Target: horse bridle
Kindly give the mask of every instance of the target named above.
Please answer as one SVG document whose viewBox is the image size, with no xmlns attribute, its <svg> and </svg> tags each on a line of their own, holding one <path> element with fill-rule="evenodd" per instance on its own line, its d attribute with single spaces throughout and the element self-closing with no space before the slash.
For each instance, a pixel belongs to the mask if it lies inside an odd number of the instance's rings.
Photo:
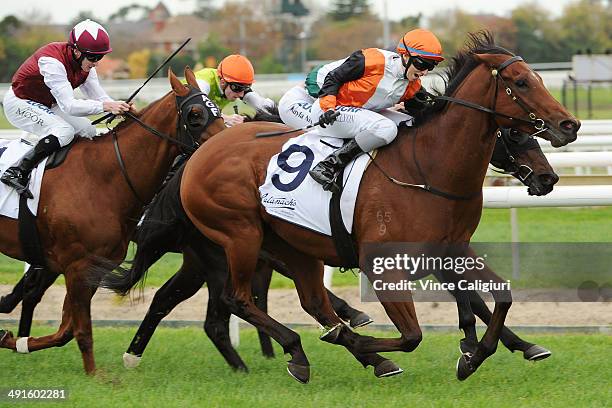
<svg viewBox="0 0 612 408">
<path fill-rule="evenodd" d="M 221 116 L 221 110 L 208 98 L 206 94 L 189 85 L 189 93 L 185 96 L 180 96 L 176 95 L 176 105 L 178 117 L 176 133 L 177 137 L 173 138 L 166 134 L 161 132 L 145 123 L 139 118 L 130 112 L 123 113 L 124 115 L 132 119 L 143 128 L 154 135 L 166 141 L 179 147 L 180 151 L 185 155 L 191 155 L 199 147 L 199 136 L 194 136 L 191 129 L 192 125 L 188 123 L 184 113 L 189 112 L 189 108 L 195 105 L 202 106 L 203 117 L 201 125 L 197 126 L 203 130 L 213 121 Z M 122 173 L 130 189 L 136 198 L 141 204 L 146 205 L 147 203 L 138 193 L 128 174 L 119 146 L 117 133 L 115 129 L 111 129 L 114 148 L 118 163 Z M 201 102 L 194 101 L 196 97 L 201 97 Z"/>
<path fill-rule="evenodd" d="M 497 116 L 503 117 L 507 119 L 532 125 L 536 131 L 530 135 L 532 137 L 547 131 L 546 122 L 542 119 L 537 117 L 535 113 L 531 112 L 527 104 L 516 95 L 506 80 L 502 77 L 501 72 L 506 68 L 515 62 L 524 61 L 522 57 L 518 56 L 514 56 L 503 62 L 498 68 L 492 68 L 491 73 L 495 81 L 495 89 L 492 106 L 492 109 L 487 108 L 471 102 L 444 95 L 433 96 L 433 100 L 441 100 L 451 102 Z M 502 81 L 506 93 L 528 115 L 529 119 L 518 118 L 495 110 L 499 86 L 498 79 Z"/>
<path fill-rule="evenodd" d="M 534 170 L 529 166 L 525 164 L 519 164 L 515 157 L 515 154 L 524 152 L 528 150 L 535 149 L 539 146 L 536 140 L 527 134 L 524 135 L 525 140 L 519 141 L 515 141 L 510 139 L 511 133 L 514 129 L 497 129 L 496 136 L 503 149 L 508 163 L 512 169 L 507 169 L 506 166 L 500 166 L 491 160 L 491 164 L 503 170 L 492 169 L 495 173 L 512 175 L 517 178 L 522 182 L 527 185 L 527 180 L 534 174 Z M 508 139 L 513 143 L 512 148 L 508 145 L 509 141 Z"/>
<path fill-rule="evenodd" d="M 452 97 L 442 95 L 436 96 L 428 94 L 433 100 L 440 100 L 451 102 L 497 116 L 500 116 L 515 121 L 526 123 L 534 126 L 536 132 L 530 135 L 531 138 L 540 133 L 547 131 L 546 122 L 542 119 L 537 117 L 529 108 L 518 96 L 514 95 L 512 89 L 507 82 L 501 75 L 502 71 L 514 62 L 523 61 L 523 58 L 519 56 L 513 56 L 495 68 L 490 71 L 495 81 L 495 91 L 491 109 L 475 103 Z M 449 193 L 438 189 L 429 184 L 419 163 L 416 153 L 416 137 L 418 132 L 415 132 L 413 139 L 413 159 L 420 177 L 423 181 L 423 184 L 416 184 L 403 182 L 388 175 L 375 161 L 371 154 L 368 153 L 373 164 L 392 182 L 400 186 L 420 189 L 441 197 L 452 200 L 467 201 L 482 195 L 482 190 L 466 196 Z M 530 119 L 518 118 L 495 110 L 499 86 L 500 79 L 505 87 L 506 94 L 526 112 Z"/>
</svg>

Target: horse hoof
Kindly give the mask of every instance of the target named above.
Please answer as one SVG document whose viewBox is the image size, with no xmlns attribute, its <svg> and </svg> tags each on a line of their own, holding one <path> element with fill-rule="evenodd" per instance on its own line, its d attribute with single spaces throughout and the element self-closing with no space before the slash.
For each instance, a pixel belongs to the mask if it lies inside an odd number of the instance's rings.
<svg viewBox="0 0 612 408">
<path fill-rule="evenodd" d="M 6 339 L 11 338 L 13 337 L 13 333 L 9 331 L 4 330 L 0 330 L 0 346 L 3 346 Z"/>
<path fill-rule="evenodd" d="M 349 323 L 352 329 L 353 328 L 357 328 L 365 326 L 373 322 L 373 320 L 370 316 L 363 312 L 361 312 L 352 318 L 351 318 Z"/>
<path fill-rule="evenodd" d="M 320 340 L 331 343 L 335 343 L 341 332 L 343 325 L 342 323 L 338 323 L 330 329 L 325 332 L 320 336 Z"/>
<path fill-rule="evenodd" d="M 538 345 L 534 344 L 523 353 L 524 360 L 533 361 L 537 361 L 545 359 L 551 356 L 552 352 Z"/>
<path fill-rule="evenodd" d="M 288 373 L 295 379 L 299 382 L 306 385 L 309 381 L 310 375 L 310 370 L 309 366 L 304 366 L 289 362 L 287 368 Z"/>
<path fill-rule="evenodd" d="M 465 353 L 461 356 L 460 356 L 457 362 L 456 370 L 457 380 L 463 381 L 473 374 L 476 370 L 471 363 L 472 353 Z"/>
<path fill-rule="evenodd" d="M 477 344 L 465 338 L 464 338 L 460 340 L 460 351 L 462 354 L 469 353 L 473 354 L 475 353 L 477 348 Z"/>
<path fill-rule="evenodd" d="M 377 378 L 389 377 L 400 374 L 404 371 L 391 360 L 385 360 L 379 364 L 375 368 L 374 373 Z"/>
<path fill-rule="evenodd" d="M 232 366 L 233 370 L 236 372 L 248 374 L 249 372 L 248 368 L 246 365 L 242 364 L 237 366 Z"/>
<path fill-rule="evenodd" d="M 123 353 L 123 359 L 124 367 L 127 369 L 132 369 L 138 367 L 142 358 L 142 357 L 127 353 Z"/>
</svg>

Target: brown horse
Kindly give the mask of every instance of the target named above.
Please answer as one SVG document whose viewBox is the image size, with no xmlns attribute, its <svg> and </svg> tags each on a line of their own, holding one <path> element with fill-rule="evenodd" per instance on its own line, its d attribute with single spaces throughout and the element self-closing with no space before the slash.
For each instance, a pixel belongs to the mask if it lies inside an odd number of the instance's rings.
<svg viewBox="0 0 612 408">
<path fill-rule="evenodd" d="M 495 45 L 490 33 L 472 34 L 470 46 L 453 58 L 449 74 L 449 84 L 442 100 L 451 98 L 453 102 L 444 104 L 417 129 L 402 129 L 393 145 L 380 149 L 375 166 L 369 166 L 362 179 L 356 205 L 352 235 L 362 262 L 365 258 L 361 246 L 365 243 L 390 242 L 468 243 L 479 222 L 482 209 L 481 189 L 494 144 L 493 131 L 498 127 L 513 127 L 545 137 L 556 147 L 575 141 L 580 123 L 549 94 L 539 76 L 519 57 Z M 256 133 L 286 129 L 282 126 L 251 123 L 230 128 L 211 139 L 203 149 L 198 150 L 186 165 L 181 186 L 181 201 L 187 215 L 200 232 L 224 249 L 230 274 L 225 290 L 225 297 L 233 313 L 261 329 L 275 339 L 291 357 L 288 366 L 289 373 L 301 382 L 309 381 L 309 362 L 302 348 L 299 335 L 276 321 L 255 306 L 251 297 L 251 283 L 260 249 L 265 248 L 286 264 L 293 272 L 302 307 L 329 330 L 321 339 L 344 346 L 365 366 L 382 364 L 377 352 L 415 350 L 422 338 L 413 303 L 382 301 L 383 307 L 402 335 L 396 339 L 381 339 L 355 334 L 334 314 L 322 284 L 321 260 L 330 265 L 343 264 L 331 239 L 269 216 L 262 207 L 258 187 L 263 184 L 269 159 L 279 152 L 287 137 L 256 140 Z M 457 376 L 462 380 L 470 375 L 496 348 L 510 303 L 509 291 L 494 291 L 495 306 L 490 323 L 474 354 L 460 357 Z M 376 215 L 382 211 L 391 221 L 383 232 L 379 227 Z M 406 180 L 406 184 L 391 183 L 387 171 Z M 427 186 L 422 188 L 407 183 Z"/>
<path fill-rule="evenodd" d="M 22 352 L 30 352 L 65 344 L 75 337 L 82 354 L 85 372 L 92 374 L 95 370 L 90 305 L 95 289 L 88 284 L 87 274 L 96 256 L 121 261 L 125 257 L 130 237 L 142 212 L 144 203 L 149 202 L 161 185 L 175 157 L 184 149 L 194 150 L 201 138 L 216 133 L 225 127 L 218 110 L 212 111 L 207 97 L 199 91 L 193 72 L 187 68 L 185 74 L 189 86 L 183 85 L 170 70 L 168 75 L 172 91 L 143 110 L 139 116 L 131 116 L 106 135 L 97 138 L 92 142 L 78 141 L 62 165 L 45 173 L 42 186 L 37 223 L 49 273 L 65 275 L 67 293 L 64 301 L 62 321 L 57 332 L 48 336 L 18 340 L 8 331 L 0 330 L 0 347 L 16 350 L 19 343 Z M 0 251 L 13 258 L 24 260 L 18 236 L 18 224 L 15 220 L 0 216 Z"/>
</svg>

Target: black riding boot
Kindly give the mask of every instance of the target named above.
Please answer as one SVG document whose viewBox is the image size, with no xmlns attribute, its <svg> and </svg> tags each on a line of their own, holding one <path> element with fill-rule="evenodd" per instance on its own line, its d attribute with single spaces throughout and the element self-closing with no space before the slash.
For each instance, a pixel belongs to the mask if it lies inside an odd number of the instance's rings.
<svg viewBox="0 0 612 408">
<path fill-rule="evenodd" d="M 16 166 L 9 167 L 0 178 L 3 183 L 15 189 L 20 195 L 23 194 L 28 198 L 33 198 L 32 193 L 28 190 L 28 185 L 31 171 L 45 158 L 54 152 L 60 149 L 60 143 L 56 136 L 50 135 L 40 140 L 35 147 L 26 154 Z"/>
<path fill-rule="evenodd" d="M 365 152 L 363 151 L 354 139 L 352 139 L 339 149 L 335 151 L 315 166 L 309 173 L 313 179 L 323 186 L 323 189 L 327 191 L 333 191 L 339 188 L 335 183 L 335 179 L 338 173 L 351 161 Z"/>
</svg>

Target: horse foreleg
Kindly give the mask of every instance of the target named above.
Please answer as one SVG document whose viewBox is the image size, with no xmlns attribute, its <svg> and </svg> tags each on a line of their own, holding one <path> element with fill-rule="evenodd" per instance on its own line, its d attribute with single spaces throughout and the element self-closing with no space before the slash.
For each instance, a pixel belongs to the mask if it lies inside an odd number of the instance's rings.
<svg viewBox="0 0 612 408">
<path fill-rule="evenodd" d="M 323 264 L 318 260 L 299 251 L 280 240 L 276 240 L 269 243 L 275 249 L 275 253 L 286 263 L 290 270 L 298 293 L 302 308 L 319 322 L 326 330 L 320 339 L 330 343 L 344 346 L 364 367 L 373 366 L 375 375 L 379 378 L 398 374 L 404 371 L 390 360 L 384 358 L 378 354 L 358 351 L 357 345 L 364 337 L 350 330 L 335 313 L 323 284 Z"/>
<path fill-rule="evenodd" d="M 257 265 L 257 269 L 254 276 L 252 284 L 252 292 L 255 304 L 259 309 L 266 313 L 268 312 L 268 295 L 272 274 L 272 267 L 266 262 L 260 259 Z M 268 358 L 274 358 L 274 352 L 270 337 L 262 331 L 258 330 L 258 335 L 261 349 L 264 356 Z"/>
<path fill-rule="evenodd" d="M 12 291 L 8 294 L 0 297 L 0 313 L 11 313 L 23 299 L 23 291 L 25 279 L 25 273 L 14 287 Z"/>
<path fill-rule="evenodd" d="M 508 311 L 512 303 L 512 297 L 509 289 L 491 291 L 495 301 L 494 310 L 484 335 L 478 344 L 474 353 L 467 352 L 460 357 L 457 364 L 457 379 L 464 380 L 476 371 L 479 366 L 484 362 L 484 360 L 495 352 L 499 341 Z M 465 280 L 473 282 L 479 280 L 489 280 L 493 282 L 502 284 L 506 282 L 490 270 L 483 272 L 475 269 L 464 275 Z M 476 255 L 470 247 L 468 255 L 473 257 Z"/>
<path fill-rule="evenodd" d="M 190 268 L 186 256 L 184 256 L 184 263 L 177 273 L 173 276 L 156 292 L 145 317 L 141 323 L 128 348 L 123 357 L 124 365 L 127 369 L 137 367 L 148 344 L 161 320 L 167 316 L 178 304 L 191 297 L 201 288 L 205 281 L 204 275 L 194 268 Z"/>
<path fill-rule="evenodd" d="M 55 281 L 59 275 L 45 269 L 30 267 L 28 272 L 24 275 L 25 281 L 23 294 L 22 307 L 18 332 L 18 337 L 26 337 L 30 335 L 31 328 L 34 310 L 46 291 Z"/>
<path fill-rule="evenodd" d="M 256 307 L 252 300 L 251 283 L 257 262 L 262 239 L 262 232 L 260 227 L 249 224 L 245 225 L 236 225 L 237 230 L 232 236 L 225 239 L 224 247 L 228 263 L 229 281 L 224 290 L 223 300 L 230 308 L 231 313 L 245 320 L 276 340 L 282 346 L 285 353 L 289 353 L 291 357 L 288 363 L 288 371 L 298 382 L 307 383 L 310 377 L 310 364 L 302 347 L 300 337 L 297 333 L 284 326 Z"/>
<path fill-rule="evenodd" d="M 346 301 L 339 297 L 329 290 L 327 288 L 326 290 L 328 297 L 336 314 L 343 320 L 348 322 L 352 328 L 356 328 L 365 326 L 373 322 L 370 316 L 365 313 L 350 306 Z"/>
<path fill-rule="evenodd" d="M 62 321 L 56 333 L 50 335 L 39 337 L 28 337 L 14 338 L 11 332 L 0 330 L 0 347 L 10 349 L 22 353 L 28 353 L 52 347 L 60 347 L 66 344 L 73 338 L 71 305 L 66 294 L 63 306 Z"/>
<path fill-rule="evenodd" d="M 505 347 L 512 352 L 518 350 L 523 352 L 523 357 L 529 361 L 536 361 L 544 359 L 550 356 L 552 353 L 544 347 L 534 344 L 522 339 L 510 329 L 508 327 L 504 326 L 501 333 L 500 340 Z M 470 301 L 472 309 L 477 316 L 488 326 L 492 316 L 491 312 L 484 301 L 476 291 L 470 291 Z M 474 352 L 475 350 L 461 350 L 464 352 L 469 351 Z"/>
<path fill-rule="evenodd" d="M 65 274 L 67 295 L 72 313 L 73 323 L 73 334 L 77 342 L 82 355 L 83 362 L 85 373 L 91 375 L 95 373 L 95 365 L 91 316 L 91 301 L 96 289 L 91 286 L 86 280 L 86 274 L 89 264 L 85 262 L 76 262 L 67 269 Z"/>
</svg>

